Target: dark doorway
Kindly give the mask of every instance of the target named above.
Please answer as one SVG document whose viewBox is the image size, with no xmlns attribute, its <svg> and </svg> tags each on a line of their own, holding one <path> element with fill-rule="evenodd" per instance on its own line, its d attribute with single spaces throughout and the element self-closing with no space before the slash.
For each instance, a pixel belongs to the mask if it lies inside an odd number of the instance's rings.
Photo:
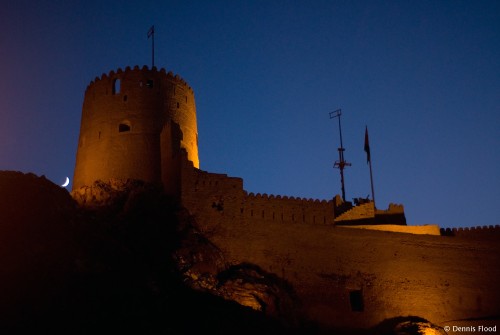
<svg viewBox="0 0 500 335">
<path fill-rule="evenodd" d="M 362 290 L 355 290 L 349 292 L 349 297 L 351 308 L 352 311 L 357 312 L 362 312 L 364 309 L 363 299 Z"/>
</svg>

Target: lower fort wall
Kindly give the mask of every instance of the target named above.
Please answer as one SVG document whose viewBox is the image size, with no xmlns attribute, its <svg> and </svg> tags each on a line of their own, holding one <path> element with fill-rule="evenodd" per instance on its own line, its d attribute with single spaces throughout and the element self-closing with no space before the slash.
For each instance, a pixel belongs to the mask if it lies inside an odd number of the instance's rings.
<svg viewBox="0 0 500 335">
<path fill-rule="evenodd" d="M 498 239 L 482 240 L 480 245 L 474 239 L 427 235 L 420 235 L 352 228 L 337 226 L 323 216 L 332 214 L 333 202 L 245 193 L 242 179 L 206 172 L 185 165 L 182 174 L 182 203 L 195 217 L 199 229 L 220 249 L 229 264 L 250 263 L 278 276 L 291 284 L 301 305 L 300 313 L 310 320 L 335 327 L 371 327 L 387 319 L 409 316 L 418 316 L 438 324 L 451 320 L 486 317 L 500 314 L 500 290 L 496 282 L 500 275 L 500 246 Z M 456 230 L 457 237 L 465 234 L 462 230 Z"/>
</svg>

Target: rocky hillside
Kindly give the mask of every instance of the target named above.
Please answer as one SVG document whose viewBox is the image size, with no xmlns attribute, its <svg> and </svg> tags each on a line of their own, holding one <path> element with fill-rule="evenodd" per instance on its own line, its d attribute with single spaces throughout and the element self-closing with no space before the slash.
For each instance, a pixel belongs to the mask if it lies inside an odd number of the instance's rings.
<svg viewBox="0 0 500 335">
<path fill-rule="evenodd" d="M 147 334 L 186 334 L 211 333 L 222 334 L 279 333 L 287 328 L 282 323 L 252 309 L 210 294 L 193 290 L 186 285 L 175 258 L 176 252 L 190 243 L 181 236 L 192 235 L 186 227 L 189 223 L 187 214 L 157 188 L 137 183 L 128 194 L 121 193 L 102 208 L 81 209 L 66 190 L 41 177 L 30 174 L 0 171 L 0 297 L 0 321 L 1 333 L 36 331 L 42 333 L 93 334 L 97 332 Z M 185 250 L 176 255 L 184 259 L 183 267 L 189 267 Z"/>
</svg>

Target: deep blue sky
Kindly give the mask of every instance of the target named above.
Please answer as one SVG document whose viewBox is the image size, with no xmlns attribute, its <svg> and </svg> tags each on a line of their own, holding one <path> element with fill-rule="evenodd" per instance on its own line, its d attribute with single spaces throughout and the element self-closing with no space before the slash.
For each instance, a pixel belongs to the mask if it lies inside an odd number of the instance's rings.
<svg viewBox="0 0 500 335">
<path fill-rule="evenodd" d="M 408 224 L 437 224 L 448 227 L 500 224 L 498 212 L 500 196 L 500 1 L 88 1 L 2 1 L 0 16 L 0 170 L 18 170 L 43 175 L 58 184 L 73 173 L 84 89 L 94 78 L 117 68 L 151 63 L 151 42 L 146 35 L 150 25 L 155 24 L 156 64 L 182 76 L 196 92 L 201 169 L 244 178 L 244 188 L 250 192 L 328 199 L 340 193 L 340 174 L 332 166 L 338 155 L 339 135 L 337 122 L 329 119 L 328 113 L 341 107 L 345 157 L 353 166 L 345 170 L 347 199 L 370 194 L 369 172 L 363 147 L 365 124 L 369 130 L 377 207 L 386 208 L 390 202 L 404 204 Z"/>
</svg>

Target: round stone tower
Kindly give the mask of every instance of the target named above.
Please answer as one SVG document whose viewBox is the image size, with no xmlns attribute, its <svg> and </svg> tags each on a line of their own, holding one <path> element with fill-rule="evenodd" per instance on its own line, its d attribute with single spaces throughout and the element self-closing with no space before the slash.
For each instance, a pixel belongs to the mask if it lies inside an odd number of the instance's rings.
<svg viewBox="0 0 500 335">
<path fill-rule="evenodd" d="M 107 181 L 111 179 L 137 179 L 149 182 L 163 182 L 166 189 L 175 189 L 178 185 L 179 172 L 175 170 L 180 168 L 179 158 L 183 148 L 194 167 L 199 167 L 198 148 L 198 140 L 194 92 L 182 78 L 162 69 L 158 71 L 155 67 L 148 69 L 145 65 L 142 69 L 137 66 L 132 69 L 128 67 L 124 70 L 119 69 L 103 75 L 90 83 L 86 89 L 83 103 L 80 132 L 73 183 L 73 189 L 91 185 L 97 180 Z"/>
</svg>

